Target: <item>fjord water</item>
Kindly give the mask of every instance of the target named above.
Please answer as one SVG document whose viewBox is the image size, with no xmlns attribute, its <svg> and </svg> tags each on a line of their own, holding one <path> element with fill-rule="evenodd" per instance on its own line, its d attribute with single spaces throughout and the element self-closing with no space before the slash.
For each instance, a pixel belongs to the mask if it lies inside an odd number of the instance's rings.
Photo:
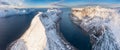
<svg viewBox="0 0 120 50">
<path fill-rule="evenodd" d="M 91 50 L 91 46 L 89 36 L 86 34 L 78 27 L 73 23 L 72 22 L 70 18 L 71 9 L 69 8 L 64 8 L 62 9 L 63 13 L 61 16 L 62 19 L 60 21 L 60 30 L 67 41 L 69 42 L 79 50 Z"/>
</svg>

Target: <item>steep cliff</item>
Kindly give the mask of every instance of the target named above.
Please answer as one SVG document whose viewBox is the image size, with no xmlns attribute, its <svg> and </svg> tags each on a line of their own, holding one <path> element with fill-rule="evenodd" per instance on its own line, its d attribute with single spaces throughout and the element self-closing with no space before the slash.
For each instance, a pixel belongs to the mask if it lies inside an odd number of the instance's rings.
<svg viewBox="0 0 120 50">
<path fill-rule="evenodd" d="M 78 8 L 74 8 L 72 9 L 72 13 L 71 18 L 73 22 L 74 23 L 79 26 L 89 34 L 91 40 L 92 46 L 92 50 L 120 50 L 120 41 L 119 41 L 120 39 L 118 35 L 120 35 L 120 30 L 119 32 L 120 26 L 120 22 L 119 24 L 120 20 L 120 16 L 118 11 L 120 10 L 116 9 L 104 8 L 97 6 L 96 7 L 92 7 Z"/>
</svg>

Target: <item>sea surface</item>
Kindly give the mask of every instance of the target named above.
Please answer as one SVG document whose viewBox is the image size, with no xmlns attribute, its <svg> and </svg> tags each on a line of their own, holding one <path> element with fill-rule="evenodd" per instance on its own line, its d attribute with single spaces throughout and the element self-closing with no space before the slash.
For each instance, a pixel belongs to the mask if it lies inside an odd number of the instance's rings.
<svg viewBox="0 0 120 50">
<path fill-rule="evenodd" d="M 72 22 L 70 18 L 71 10 L 71 8 L 62 8 L 61 11 L 62 9 L 63 13 L 60 17 L 62 18 L 60 21 L 60 30 L 67 41 L 69 42 L 79 50 L 91 50 L 92 46 L 91 48 L 90 40 L 88 34 L 84 33 L 85 32 L 81 30 L 78 26 L 73 23 Z"/>
</svg>

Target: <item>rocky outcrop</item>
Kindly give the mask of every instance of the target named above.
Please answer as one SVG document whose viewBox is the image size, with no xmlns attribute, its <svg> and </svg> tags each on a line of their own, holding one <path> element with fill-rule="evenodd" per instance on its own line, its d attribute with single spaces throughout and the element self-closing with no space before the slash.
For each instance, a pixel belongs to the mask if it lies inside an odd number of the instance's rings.
<svg viewBox="0 0 120 50">
<path fill-rule="evenodd" d="M 74 8 L 72 9 L 72 13 L 71 18 L 73 22 L 74 23 L 79 26 L 89 34 L 91 40 L 92 46 L 92 50 L 120 50 L 120 43 L 119 39 L 120 40 L 119 36 L 116 36 L 120 34 L 120 31 L 118 31 L 120 28 L 120 23 L 119 25 L 120 19 L 119 15 L 120 16 L 118 12 L 118 10 L 106 8 L 101 8 L 103 7 L 95 6 L 97 7 L 92 7 L 78 8 Z M 116 28 L 118 29 L 115 29 Z"/>
</svg>

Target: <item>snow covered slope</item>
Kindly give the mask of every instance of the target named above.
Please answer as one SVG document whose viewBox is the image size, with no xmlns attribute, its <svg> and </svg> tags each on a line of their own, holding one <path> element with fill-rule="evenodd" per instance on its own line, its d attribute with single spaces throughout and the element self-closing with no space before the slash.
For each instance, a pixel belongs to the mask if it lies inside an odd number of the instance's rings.
<svg viewBox="0 0 120 50">
<path fill-rule="evenodd" d="M 115 9 L 104 8 L 97 6 L 96 7 L 92 7 L 78 8 L 74 8 L 72 9 L 72 13 L 71 18 L 73 22 L 79 26 L 89 34 L 90 36 L 91 41 L 92 45 L 92 50 L 120 50 L 120 30 L 119 32 L 120 28 L 120 15 L 119 10 Z"/>
<path fill-rule="evenodd" d="M 17 40 L 10 44 L 8 48 L 6 49 L 9 50 L 44 50 L 44 49 L 46 45 L 47 41 L 45 33 L 45 29 L 41 21 L 40 21 L 38 16 L 36 15 L 33 19 L 29 28 L 23 35 L 21 38 Z"/>
</svg>

